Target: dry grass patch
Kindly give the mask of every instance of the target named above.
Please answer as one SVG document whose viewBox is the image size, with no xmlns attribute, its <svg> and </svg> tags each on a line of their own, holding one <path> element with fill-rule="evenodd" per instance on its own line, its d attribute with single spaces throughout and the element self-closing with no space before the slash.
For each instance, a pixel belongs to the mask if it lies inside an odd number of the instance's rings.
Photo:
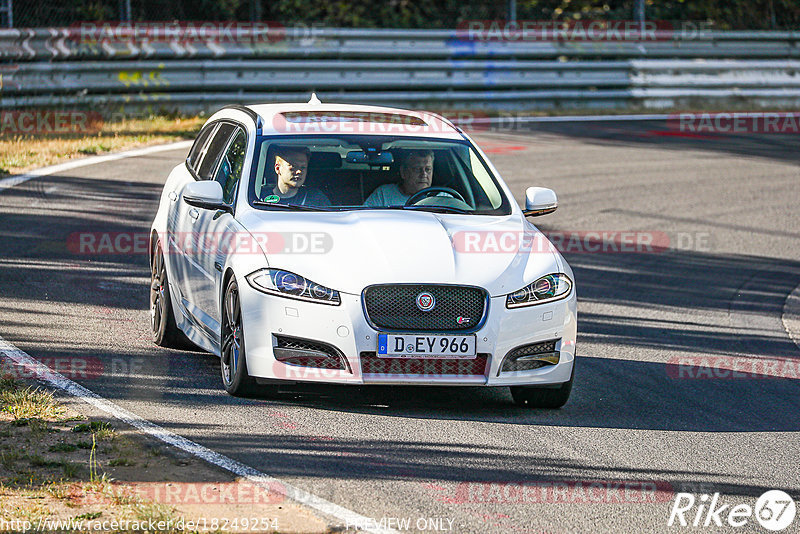
<svg viewBox="0 0 800 534">
<path fill-rule="evenodd" d="M 65 409 L 54 398 L 51 392 L 38 388 L 24 387 L 4 378 L 0 388 L 0 411 L 10 415 L 17 424 L 32 424 L 35 430 L 41 430 L 41 423 L 35 420 L 48 419 L 56 419 L 64 415 Z"/>
<path fill-rule="evenodd" d="M 88 521 L 117 521 L 120 528 L 109 527 L 116 532 L 143 532 L 142 523 L 163 524 L 156 532 L 329 532 L 326 521 L 273 493 L 262 499 L 249 483 L 236 481 L 233 476 L 193 457 L 177 456 L 172 449 L 147 443 L 136 431 L 118 427 L 116 422 L 86 418 L 45 391 L 10 380 L 0 380 L 0 532 L 31 532 L 40 521 L 44 531 L 89 532 Z M 238 518 L 249 521 L 254 517 L 261 518 L 260 528 L 232 522 Z M 244 491 L 235 491 L 241 483 Z"/>
<path fill-rule="evenodd" d="M 0 136 L 0 175 L 17 174 L 23 173 L 32 169 L 86 156 L 194 138 L 205 120 L 200 117 L 185 118 L 179 117 L 156 116 L 146 119 L 139 118 L 103 124 L 98 132 L 82 134 L 71 133 L 57 134 L 10 134 L 6 132 Z"/>
</svg>

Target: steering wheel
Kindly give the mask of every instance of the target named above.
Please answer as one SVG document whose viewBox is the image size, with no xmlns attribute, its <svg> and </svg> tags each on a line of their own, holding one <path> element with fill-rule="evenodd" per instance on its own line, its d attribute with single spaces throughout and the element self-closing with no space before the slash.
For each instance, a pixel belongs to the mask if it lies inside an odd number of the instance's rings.
<svg viewBox="0 0 800 534">
<path fill-rule="evenodd" d="M 437 186 L 432 186 L 423 189 L 414 194 L 405 202 L 404 206 L 411 206 L 424 199 L 441 193 L 445 193 L 450 196 L 463 202 L 466 204 L 464 197 L 457 191 L 449 187 Z"/>
</svg>

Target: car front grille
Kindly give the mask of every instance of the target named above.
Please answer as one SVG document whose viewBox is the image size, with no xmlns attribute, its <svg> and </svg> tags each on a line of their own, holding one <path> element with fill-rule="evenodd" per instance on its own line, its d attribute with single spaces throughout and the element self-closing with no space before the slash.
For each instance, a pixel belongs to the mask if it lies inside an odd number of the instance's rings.
<svg viewBox="0 0 800 534">
<path fill-rule="evenodd" d="M 370 286 L 364 290 L 363 295 L 365 310 L 368 321 L 377 329 L 383 329 L 392 331 L 427 332 L 473 331 L 480 327 L 483 321 L 487 304 L 487 293 L 482 288 L 463 286 L 427 284 L 393 284 Z M 417 296 L 426 292 L 432 294 L 435 300 L 435 306 L 429 311 L 422 311 L 417 305 Z"/>
<path fill-rule="evenodd" d="M 378 358 L 375 352 L 363 352 L 360 354 L 362 374 L 399 375 L 444 376 L 456 377 L 461 376 L 468 377 L 485 376 L 487 372 L 487 365 L 490 354 L 479 354 L 473 359 L 433 359 L 411 358 Z"/>
</svg>

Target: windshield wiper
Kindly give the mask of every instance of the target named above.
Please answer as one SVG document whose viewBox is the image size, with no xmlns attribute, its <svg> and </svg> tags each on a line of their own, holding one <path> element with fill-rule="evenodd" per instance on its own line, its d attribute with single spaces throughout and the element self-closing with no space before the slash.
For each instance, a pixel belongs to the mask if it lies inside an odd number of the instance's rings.
<svg viewBox="0 0 800 534">
<path fill-rule="evenodd" d="M 285 204 L 265 202 L 260 200 L 253 200 L 252 205 L 259 206 L 272 207 L 291 210 L 296 211 L 328 211 L 327 209 L 318 207 L 292 204 Z"/>
<path fill-rule="evenodd" d="M 360 210 L 400 210 L 423 211 L 442 213 L 472 214 L 474 212 L 450 206 L 424 205 L 400 206 L 382 206 L 378 207 L 360 206 L 333 206 L 329 208 L 291 204 L 272 203 L 259 200 L 255 200 L 251 203 L 256 206 L 264 206 L 296 211 L 337 211 Z"/>
<path fill-rule="evenodd" d="M 412 205 L 410 206 L 404 206 L 400 209 L 410 210 L 427 211 L 442 213 L 450 213 L 469 214 L 473 212 L 459 208 L 450 206 L 428 205 Z"/>
<path fill-rule="evenodd" d="M 414 205 L 410 206 L 396 205 L 391 205 L 389 206 L 351 206 L 341 207 L 350 210 L 399 210 L 424 211 L 444 213 L 475 214 L 477 212 L 449 206 L 423 205 Z"/>
</svg>

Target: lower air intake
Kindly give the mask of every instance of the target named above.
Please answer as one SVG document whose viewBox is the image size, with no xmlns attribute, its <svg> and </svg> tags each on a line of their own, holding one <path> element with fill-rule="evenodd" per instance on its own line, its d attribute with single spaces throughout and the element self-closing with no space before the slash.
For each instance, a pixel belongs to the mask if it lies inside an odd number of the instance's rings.
<svg viewBox="0 0 800 534">
<path fill-rule="evenodd" d="M 346 358 L 336 347 L 317 341 L 275 335 L 278 344 L 273 348 L 273 353 L 277 361 L 290 365 L 326 369 L 345 370 L 350 371 Z"/>
<path fill-rule="evenodd" d="M 557 364 L 560 360 L 560 354 L 556 349 L 556 345 L 559 340 L 549 341 L 525 345 L 517 347 L 509 352 L 504 359 L 503 363 L 499 372 L 509 372 L 536 369 Z"/>
</svg>

